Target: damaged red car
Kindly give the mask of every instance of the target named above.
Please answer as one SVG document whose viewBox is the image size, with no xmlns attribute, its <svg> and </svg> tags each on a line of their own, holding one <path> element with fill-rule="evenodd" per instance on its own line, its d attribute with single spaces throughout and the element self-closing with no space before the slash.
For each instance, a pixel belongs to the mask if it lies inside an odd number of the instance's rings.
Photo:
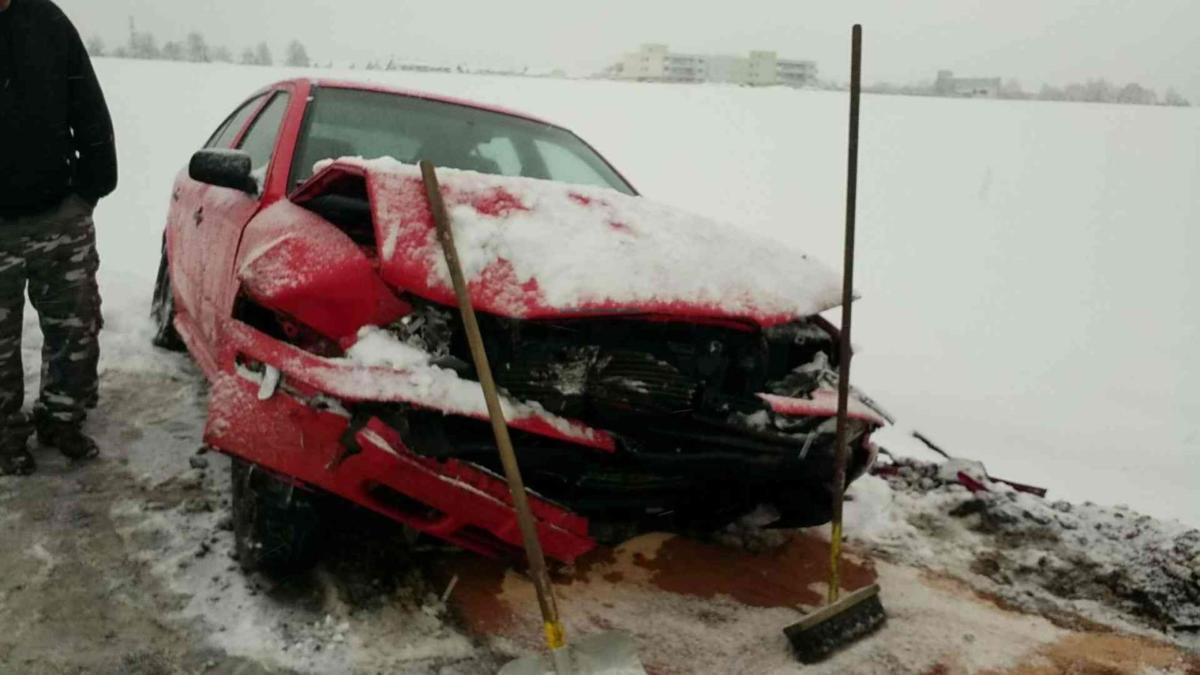
<svg viewBox="0 0 1200 675">
<path fill-rule="evenodd" d="M 310 562 L 321 541 L 319 500 L 335 495 L 426 534 L 490 556 L 520 555 L 521 541 L 416 162 L 435 162 L 547 555 L 567 563 L 595 547 L 642 531 L 711 531 L 758 510 L 783 528 L 827 522 L 836 408 L 837 331 L 818 314 L 838 304 L 841 282 L 819 262 L 769 240 L 645 199 L 595 150 L 567 129 L 523 114 L 442 97 L 345 82 L 296 80 L 265 87 L 234 111 L 178 176 L 172 194 L 153 309 L 158 346 L 188 350 L 212 385 L 204 442 L 233 457 L 233 505 L 238 557 L 247 568 L 284 569 Z M 853 395 L 851 481 L 871 466 L 876 452 L 868 437 L 885 419 L 865 397 Z"/>
</svg>

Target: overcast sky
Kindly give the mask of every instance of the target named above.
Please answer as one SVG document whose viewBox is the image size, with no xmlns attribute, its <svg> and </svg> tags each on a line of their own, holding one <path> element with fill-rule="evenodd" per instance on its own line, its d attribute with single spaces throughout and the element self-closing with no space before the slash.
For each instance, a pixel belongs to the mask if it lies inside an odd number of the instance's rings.
<svg viewBox="0 0 1200 675">
<path fill-rule="evenodd" d="M 596 71 L 643 42 L 661 42 L 680 52 L 741 53 L 753 49 L 775 50 L 783 57 L 816 59 L 823 79 L 845 80 L 849 25 L 862 21 L 867 34 L 866 81 L 930 81 L 940 67 L 965 75 L 1017 78 L 1027 90 L 1036 90 L 1043 81 L 1058 84 L 1101 76 L 1122 84 L 1134 80 L 1161 92 L 1169 85 L 1200 104 L 1200 0 L 860 0 L 840 3 L 791 0 L 686 1 L 682 0 L 516 0 L 421 2 L 410 0 L 240 0 L 229 2 L 185 0 L 57 0 L 85 35 L 99 34 L 111 46 L 125 41 L 130 17 L 161 40 L 182 39 L 189 30 L 200 30 L 211 42 L 236 49 L 264 39 L 278 55 L 290 39 L 301 39 L 315 60 L 345 62 L 394 57 L 448 64 L 559 67 L 575 72 Z"/>
</svg>

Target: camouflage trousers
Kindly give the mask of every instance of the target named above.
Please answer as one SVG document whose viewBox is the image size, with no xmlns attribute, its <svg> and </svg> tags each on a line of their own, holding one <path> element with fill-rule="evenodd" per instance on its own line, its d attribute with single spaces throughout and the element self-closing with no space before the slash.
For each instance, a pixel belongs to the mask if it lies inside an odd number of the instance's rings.
<svg viewBox="0 0 1200 675">
<path fill-rule="evenodd" d="M 23 444 L 34 428 L 22 410 L 24 399 L 24 376 L 21 345 L 26 285 L 44 337 L 39 398 L 33 407 L 36 424 L 82 425 L 87 409 L 95 405 L 98 388 L 99 331 L 102 323 L 96 273 L 99 267 L 91 205 L 73 194 L 47 213 L 0 220 L 0 448 Z"/>
</svg>

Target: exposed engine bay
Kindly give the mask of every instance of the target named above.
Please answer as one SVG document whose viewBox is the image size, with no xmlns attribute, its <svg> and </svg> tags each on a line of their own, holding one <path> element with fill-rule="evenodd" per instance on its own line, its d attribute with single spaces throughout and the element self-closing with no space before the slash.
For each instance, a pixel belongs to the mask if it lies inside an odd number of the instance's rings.
<svg viewBox="0 0 1200 675">
<path fill-rule="evenodd" d="M 711 528 L 737 518 L 764 504 L 776 509 L 780 528 L 816 524 L 828 520 L 828 485 L 835 434 L 833 417 L 778 415 L 759 392 L 803 400 L 819 389 L 836 387 L 836 346 L 831 327 L 818 317 L 762 330 L 730 322 L 695 324 L 622 317 L 529 321 L 482 315 L 481 326 L 498 385 L 512 400 L 536 403 L 550 413 L 608 431 L 618 441 L 616 454 L 595 452 L 533 434 L 518 432 L 515 441 L 529 487 L 599 523 L 625 523 L 660 529 Z M 396 405 L 389 416 L 414 451 L 427 456 L 463 459 L 497 472 L 501 469 L 487 423 Z M 476 379 L 456 311 L 416 300 L 413 312 L 388 328 L 398 339 L 432 355 L 434 364 L 455 370 L 463 379 Z M 851 420 L 852 479 L 863 472 L 869 459 L 865 445 L 868 423 Z"/>
</svg>

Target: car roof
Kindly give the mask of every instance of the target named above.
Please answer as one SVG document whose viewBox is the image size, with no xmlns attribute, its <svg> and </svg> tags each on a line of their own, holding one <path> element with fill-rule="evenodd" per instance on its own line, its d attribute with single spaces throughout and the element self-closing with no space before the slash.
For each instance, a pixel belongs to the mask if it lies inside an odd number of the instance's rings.
<svg viewBox="0 0 1200 675">
<path fill-rule="evenodd" d="M 417 90 L 408 89 L 376 83 L 329 78 L 297 78 L 276 83 L 270 87 L 277 87 L 284 84 L 306 82 L 316 87 L 339 88 L 384 93 L 457 105 L 519 118 L 541 124 L 562 128 L 560 125 L 524 112 L 480 102 Z"/>
</svg>

